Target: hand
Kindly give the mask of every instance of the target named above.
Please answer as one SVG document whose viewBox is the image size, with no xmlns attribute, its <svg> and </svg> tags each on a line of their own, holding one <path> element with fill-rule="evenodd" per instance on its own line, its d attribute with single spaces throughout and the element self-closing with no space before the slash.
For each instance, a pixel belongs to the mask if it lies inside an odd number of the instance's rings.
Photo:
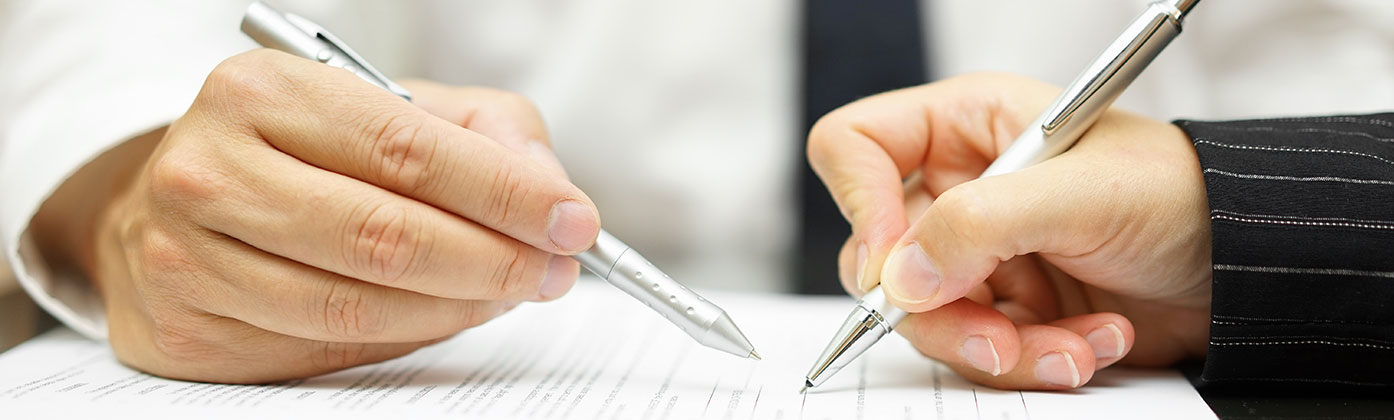
<svg viewBox="0 0 1394 420">
<path fill-rule="evenodd" d="M 599 218 L 591 201 L 568 180 L 551 151 L 543 123 L 533 105 L 515 94 L 476 88 L 451 88 L 422 82 L 408 86 L 418 98 L 414 105 L 340 70 L 274 51 L 258 50 L 230 58 L 212 72 L 191 108 L 168 129 L 145 163 L 97 220 L 90 270 L 107 306 L 111 344 L 121 361 L 151 373 L 172 378 L 219 382 L 254 383 L 309 376 L 397 357 L 490 319 L 520 301 L 554 299 L 569 290 L 580 269 L 568 256 L 589 248 L 599 231 Z"/>
<path fill-rule="evenodd" d="M 846 105 L 822 118 L 809 134 L 808 155 L 815 170 L 829 188 L 854 231 L 840 253 L 840 276 L 848 290 L 858 294 L 880 283 L 892 303 L 912 314 L 896 328 L 923 353 L 948 365 L 968 379 L 994 387 L 1017 389 L 1070 389 L 1087 383 L 1095 371 L 1116 362 L 1144 366 L 1160 366 L 1204 354 L 1208 337 L 1210 290 L 1210 235 L 1203 181 L 1197 157 L 1186 135 L 1175 126 L 1115 110 L 1108 111 L 1071 150 L 1049 161 L 1007 175 L 975 179 L 1058 94 L 1058 89 L 1036 81 L 1005 75 L 981 74 L 881 94 Z"/>
</svg>

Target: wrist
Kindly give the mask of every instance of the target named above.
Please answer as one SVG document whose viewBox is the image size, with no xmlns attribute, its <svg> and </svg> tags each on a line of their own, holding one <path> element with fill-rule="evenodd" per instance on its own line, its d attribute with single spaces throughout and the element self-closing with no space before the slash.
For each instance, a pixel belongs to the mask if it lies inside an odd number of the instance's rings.
<svg viewBox="0 0 1394 420">
<path fill-rule="evenodd" d="M 90 278 L 96 273 L 98 228 L 107 220 L 119 197 L 125 194 L 144 163 L 165 133 L 165 128 L 160 128 L 133 138 L 105 152 L 82 167 L 59 186 L 44 202 L 36 213 L 31 226 L 42 256 L 51 266 L 79 270 Z"/>
</svg>

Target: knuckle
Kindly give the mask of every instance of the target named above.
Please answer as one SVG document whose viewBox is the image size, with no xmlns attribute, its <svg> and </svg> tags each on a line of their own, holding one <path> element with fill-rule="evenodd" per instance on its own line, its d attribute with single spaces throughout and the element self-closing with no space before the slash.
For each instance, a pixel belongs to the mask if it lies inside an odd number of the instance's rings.
<svg viewBox="0 0 1394 420">
<path fill-rule="evenodd" d="M 1001 84 L 1005 83 L 1018 84 L 1028 83 L 1033 84 L 1043 84 L 1035 79 L 1010 72 L 989 70 L 968 73 L 951 78 L 951 80 L 961 80 L 971 84 L 980 84 L 984 85 L 993 84 Z"/>
<path fill-rule="evenodd" d="M 936 199 L 931 207 L 932 213 L 939 217 L 949 231 L 958 241 L 969 244 L 975 243 L 976 239 L 991 231 L 991 213 L 981 189 L 965 184 L 961 184 L 947 190 Z"/>
<path fill-rule="evenodd" d="M 849 110 L 853 105 L 848 105 L 831 112 L 818 119 L 810 129 L 808 141 L 806 148 L 806 157 L 815 171 L 821 175 L 829 170 L 829 166 L 845 154 L 852 139 L 864 138 L 874 142 L 876 137 L 867 134 L 868 121 Z"/>
<path fill-rule="evenodd" d="M 227 101 L 228 104 L 264 101 L 268 97 L 283 90 L 285 86 L 284 79 L 277 72 L 279 53 L 264 49 L 259 49 L 233 56 L 219 63 L 207 76 L 200 98 L 202 100 Z"/>
<path fill-rule="evenodd" d="M 849 177 L 836 177 L 826 182 L 828 189 L 836 195 L 835 200 L 839 204 L 839 208 L 847 219 L 854 223 L 869 220 L 876 220 L 877 215 L 883 213 L 885 209 L 881 207 L 878 199 L 877 192 L 869 188 L 863 188 L 860 180 Z"/>
<path fill-rule="evenodd" d="M 435 177 L 429 176 L 436 155 L 438 140 L 429 134 L 420 118 L 403 112 L 388 112 L 386 116 L 376 119 L 374 133 L 368 137 L 373 167 L 371 171 L 388 188 L 410 195 L 421 194 Z"/>
<path fill-rule="evenodd" d="M 536 110 L 534 103 L 525 95 L 513 91 L 484 86 L 468 86 L 458 88 L 457 92 L 463 95 L 475 98 L 488 107 L 495 110 L 520 111 Z"/>
<path fill-rule="evenodd" d="M 541 273 L 537 270 L 542 267 L 533 261 L 540 259 L 532 252 L 511 246 L 499 247 L 485 281 L 488 286 L 484 289 L 482 298 L 492 300 L 535 296 L 540 286 Z"/>
<path fill-rule="evenodd" d="M 499 306 L 503 304 L 499 302 L 466 302 L 461 315 L 462 322 L 459 328 L 464 329 L 472 328 L 481 325 L 495 317 L 499 312 Z"/>
<path fill-rule="evenodd" d="M 214 346 L 201 339 L 200 328 L 190 324 L 187 314 L 171 309 L 151 308 L 150 313 L 152 318 L 150 337 L 152 346 L 162 359 L 173 362 L 176 364 L 206 361 L 217 356 L 217 352 Z"/>
<path fill-rule="evenodd" d="M 146 228 L 139 231 L 136 243 L 129 247 L 127 258 L 139 268 L 133 270 L 134 278 L 130 279 L 130 289 L 140 301 L 141 306 L 166 316 L 156 321 L 188 319 L 193 317 L 188 312 L 174 309 L 192 306 L 199 306 L 215 294 L 210 283 L 214 281 L 216 274 L 212 273 L 195 246 L 188 245 L 187 240 L 162 228 Z"/>
<path fill-rule="evenodd" d="M 835 113 L 828 114 L 818 119 L 809 131 L 808 141 L 806 147 L 806 156 L 811 164 L 815 164 L 825 162 L 834 148 L 834 132 L 841 129 L 842 126 L 837 119 Z"/>
<path fill-rule="evenodd" d="M 400 286 L 415 274 L 413 270 L 418 269 L 417 258 L 429 245 L 428 231 L 421 228 L 420 224 L 407 209 L 389 204 L 368 205 L 363 211 L 351 212 L 349 225 L 351 242 L 347 258 L 350 267 L 357 267 L 357 271 L 369 275 L 378 282 L 391 286 Z"/>
<path fill-rule="evenodd" d="M 142 293 L 159 295 L 166 294 L 172 297 L 188 297 L 186 289 L 195 283 L 197 264 L 191 250 L 173 235 L 159 229 L 145 229 L 141 234 L 137 259 L 141 266 L 140 270 L 145 276 L 137 285 Z M 172 279 L 181 279 L 177 281 L 168 281 Z"/>
<path fill-rule="evenodd" d="M 324 342 L 320 344 L 317 354 L 312 360 L 318 370 L 326 371 L 337 370 L 361 364 L 365 361 L 368 345 L 361 343 Z"/>
<path fill-rule="evenodd" d="M 534 184 L 526 179 L 526 171 L 508 164 L 504 164 L 495 166 L 489 185 L 487 204 L 483 212 L 479 217 L 480 221 L 499 230 L 509 230 L 521 224 L 522 212 L 518 211 L 533 193 Z"/>
<path fill-rule="evenodd" d="M 188 153 L 167 153 L 151 164 L 149 172 L 149 184 L 151 196 L 157 204 L 169 209 L 181 209 L 212 201 L 227 194 L 231 187 L 229 177 L 206 162 L 204 158 Z"/>
<path fill-rule="evenodd" d="M 149 321 L 149 343 L 160 359 L 177 364 L 206 361 L 217 356 L 217 348 L 207 341 L 208 336 L 205 323 L 188 305 L 196 305 L 204 290 L 201 271 L 191 250 L 175 236 L 161 229 L 147 229 L 142 232 L 139 252 L 140 272 L 144 274 L 142 278 L 136 279 L 132 286 Z"/>
<path fill-rule="evenodd" d="M 364 289 L 365 285 L 351 280 L 333 282 L 322 304 L 321 313 L 325 331 L 332 336 L 353 340 L 358 339 L 369 339 L 380 336 L 387 328 L 386 316 L 383 312 L 383 307 L 369 298 Z"/>
<path fill-rule="evenodd" d="M 148 229 L 141 233 L 139 253 L 141 264 L 145 270 L 152 272 L 170 272 L 172 268 L 184 265 L 187 260 L 186 256 L 179 245 L 170 235 L 154 229 Z"/>
<path fill-rule="evenodd" d="M 500 90 L 498 93 L 498 97 L 497 101 L 508 108 L 524 114 L 538 114 L 539 112 L 534 103 L 526 96 L 516 92 Z"/>
</svg>

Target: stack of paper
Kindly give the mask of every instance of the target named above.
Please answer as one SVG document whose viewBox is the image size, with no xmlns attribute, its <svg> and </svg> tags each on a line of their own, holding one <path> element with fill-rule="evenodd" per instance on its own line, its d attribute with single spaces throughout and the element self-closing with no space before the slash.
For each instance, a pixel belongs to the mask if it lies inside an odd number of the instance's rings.
<svg viewBox="0 0 1394 420">
<path fill-rule="evenodd" d="M 763 361 L 746 360 L 700 346 L 641 304 L 604 284 L 584 281 L 570 295 L 555 303 L 527 304 L 479 328 L 406 357 L 307 380 L 252 386 L 180 382 L 149 376 L 119 365 L 105 344 L 86 340 L 63 328 L 49 333 L 0 356 L 0 416 L 7 418 L 109 418 L 113 415 L 244 419 L 275 417 L 355 418 L 644 419 L 950 419 L 1215 418 L 1200 397 L 1177 372 L 1106 369 L 1082 390 L 1067 392 L 1022 392 L 994 390 L 969 383 L 944 367 L 921 356 L 901 337 L 892 335 L 823 386 L 805 395 L 798 393 L 806 370 L 851 307 L 852 300 L 771 295 L 712 294 L 707 296 L 728 310 L 764 357 Z"/>
</svg>

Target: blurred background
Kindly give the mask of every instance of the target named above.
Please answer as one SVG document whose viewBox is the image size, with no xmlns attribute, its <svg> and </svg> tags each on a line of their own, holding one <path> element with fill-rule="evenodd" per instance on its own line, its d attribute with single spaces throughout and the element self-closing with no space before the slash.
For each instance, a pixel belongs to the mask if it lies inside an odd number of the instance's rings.
<svg viewBox="0 0 1394 420">
<path fill-rule="evenodd" d="M 574 181 L 598 203 L 605 228 L 629 242 L 673 276 L 694 287 L 776 292 L 842 293 L 836 278 L 836 254 L 849 230 L 804 160 L 803 139 L 814 120 L 839 105 L 875 93 L 975 71 L 1011 71 L 1063 86 L 1150 2 L 1145 0 L 949 0 L 807 1 L 465 0 L 271 0 L 272 5 L 320 22 L 393 78 L 426 78 L 454 84 L 483 85 L 520 92 L 535 101 L 548 123 L 558 155 Z M 75 109 L 96 123 L 133 115 L 129 137 L 181 115 L 209 70 L 224 58 L 255 47 L 237 30 L 247 0 L 85 2 L 77 0 L 0 1 L 0 126 L 5 136 L 36 136 L 54 152 L 90 142 L 120 143 L 125 137 L 115 131 L 97 133 L 53 115 Z M 1162 120 L 1182 118 L 1217 119 L 1389 111 L 1394 90 L 1394 5 L 1382 0 L 1203 0 L 1191 14 L 1182 33 L 1115 105 Z M 0 277 L 0 319 L 0 340 L 23 336 L 41 322 L 6 271 Z M 10 155 L 0 173 L 14 178 L 27 157 Z M 76 166 L 91 156 L 74 156 L 67 160 Z"/>
<path fill-rule="evenodd" d="M 836 253 L 849 231 L 805 161 L 802 146 L 809 126 L 828 110 L 870 94 L 976 71 L 1002 71 L 1021 74 L 1064 86 L 1150 2 L 1146 0 L 978 1 L 942 0 L 895 0 L 871 2 L 815 0 L 660 2 L 603 0 L 583 2 L 545 1 L 417 1 L 407 8 L 381 2 L 279 1 L 287 8 L 317 18 L 390 74 L 520 91 L 537 103 L 552 130 L 554 146 L 574 181 L 598 203 L 606 229 L 629 241 L 680 280 L 703 287 L 814 293 L 842 293 L 836 279 Z M 1117 106 L 1166 121 L 1180 118 L 1223 119 L 1386 110 L 1394 95 L 1394 3 L 1375 0 L 1205 0 L 1196 7 L 1181 35 L 1122 97 Z"/>
</svg>

